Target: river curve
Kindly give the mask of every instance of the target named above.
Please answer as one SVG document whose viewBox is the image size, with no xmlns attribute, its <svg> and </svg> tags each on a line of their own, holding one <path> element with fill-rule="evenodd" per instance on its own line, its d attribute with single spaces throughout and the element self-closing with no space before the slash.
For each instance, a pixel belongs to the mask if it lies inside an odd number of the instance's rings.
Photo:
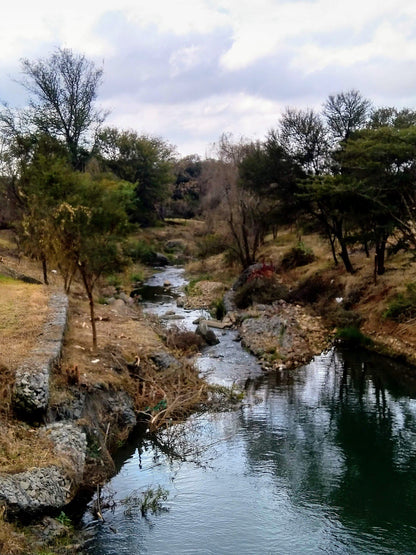
<svg viewBox="0 0 416 555">
<path fill-rule="evenodd" d="M 86 546 L 86 553 L 105 555 L 134 554 L 193 554 L 416 553 L 416 397 L 414 389 L 400 386 L 397 377 L 412 371 L 373 354 L 333 349 L 295 371 L 283 371 L 264 376 L 253 357 L 241 349 L 233 331 L 219 332 L 220 344 L 207 349 L 199 360 L 200 368 L 212 381 L 229 385 L 236 382 L 246 388 L 246 399 L 237 411 L 197 415 L 184 424 L 165 433 L 170 450 L 143 438 L 134 446 L 118 472 L 103 493 L 116 502 L 103 512 L 104 522 L 96 522 L 87 511 L 83 522 L 90 536 Z M 156 311 L 161 317 L 174 311 L 181 319 L 168 321 L 190 326 L 198 314 L 176 308 L 175 289 L 184 283 L 180 270 L 172 268 L 152 279 L 148 285 L 162 288 L 156 305 L 147 304 L 147 309 Z M 148 488 L 159 486 L 170 492 L 162 511 L 145 517 L 125 501 Z M 163 291 L 163 284 L 169 280 L 174 290 Z"/>
</svg>

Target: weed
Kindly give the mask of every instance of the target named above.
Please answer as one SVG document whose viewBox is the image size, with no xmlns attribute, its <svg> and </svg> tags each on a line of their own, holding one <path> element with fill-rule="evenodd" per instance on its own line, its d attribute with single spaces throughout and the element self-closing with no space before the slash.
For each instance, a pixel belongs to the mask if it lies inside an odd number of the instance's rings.
<svg viewBox="0 0 416 555">
<path fill-rule="evenodd" d="M 72 527 L 72 520 L 66 515 L 64 511 L 61 511 L 61 512 L 56 518 L 57 521 L 61 524 L 69 528 L 70 527 Z"/>
<path fill-rule="evenodd" d="M 117 288 L 121 286 L 122 282 L 121 277 L 116 275 L 109 275 L 106 279 L 108 285 L 111 286 L 115 287 Z"/>
<path fill-rule="evenodd" d="M 213 302 L 212 305 L 212 312 L 214 317 L 218 320 L 222 320 L 226 313 L 227 312 L 223 298 L 221 297 Z"/>
<path fill-rule="evenodd" d="M 142 492 L 136 491 L 138 490 L 133 491 L 131 495 L 121 500 L 120 503 L 126 507 L 124 513 L 127 516 L 131 516 L 136 508 L 138 509 L 143 517 L 147 516 L 147 513 L 158 514 L 166 509 L 163 504 L 168 498 L 169 492 L 160 486 L 158 486 L 157 489 L 149 488 Z"/>
<path fill-rule="evenodd" d="M 130 280 L 132 283 L 143 282 L 144 280 L 144 276 L 143 272 L 136 272 L 130 275 Z"/>
<path fill-rule="evenodd" d="M 224 251 L 225 247 L 223 238 L 218 235 L 214 234 L 207 234 L 197 241 L 197 254 L 198 258 L 205 258 L 214 255 L 222 253 Z"/>
</svg>

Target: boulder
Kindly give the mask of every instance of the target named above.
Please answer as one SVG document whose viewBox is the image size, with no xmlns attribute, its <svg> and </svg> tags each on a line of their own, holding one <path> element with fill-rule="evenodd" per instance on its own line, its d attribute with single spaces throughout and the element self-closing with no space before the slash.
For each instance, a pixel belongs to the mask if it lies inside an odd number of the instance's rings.
<svg viewBox="0 0 416 555">
<path fill-rule="evenodd" d="M 209 345 L 214 345 L 219 343 L 219 341 L 216 335 L 213 331 L 213 330 L 209 328 L 206 322 L 200 322 L 197 327 L 195 333 L 201 336 L 205 342 Z"/>
</svg>

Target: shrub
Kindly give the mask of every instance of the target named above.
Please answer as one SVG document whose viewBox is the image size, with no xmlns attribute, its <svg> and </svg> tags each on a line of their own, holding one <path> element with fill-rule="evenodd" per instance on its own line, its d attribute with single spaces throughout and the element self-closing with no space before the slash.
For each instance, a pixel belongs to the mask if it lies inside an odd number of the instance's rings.
<svg viewBox="0 0 416 555">
<path fill-rule="evenodd" d="M 124 246 L 124 254 L 130 258 L 134 262 L 141 262 L 145 264 L 152 264 L 154 260 L 155 254 L 155 248 L 150 244 L 146 241 L 142 240 L 129 240 Z"/>
<path fill-rule="evenodd" d="M 289 294 L 286 286 L 279 282 L 276 275 L 272 275 L 271 277 L 256 277 L 249 279 L 236 291 L 234 299 L 237 307 L 243 309 L 254 303 L 265 304 L 270 304 L 281 299 L 287 300 Z"/>
<path fill-rule="evenodd" d="M 290 299 L 295 302 L 314 303 L 324 296 L 329 296 L 330 292 L 335 294 L 332 290 L 333 288 L 329 278 L 326 277 L 319 274 L 314 274 L 303 281 L 291 292 Z"/>
<path fill-rule="evenodd" d="M 226 313 L 227 312 L 223 298 L 220 298 L 213 302 L 212 307 L 212 312 L 214 317 L 218 320 L 222 320 Z"/>
<path fill-rule="evenodd" d="M 223 238 L 221 236 L 214 234 L 205 235 L 197 241 L 197 256 L 200 258 L 205 258 L 212 255 L 220 254 L 225 250 L 225 246 Z"/>
<path fill-rule="evenodd" d="M 300 240 L 297 244 L 284 254 L 280 264 L 280 269 L 287 270 L 306 265 L 314 261 L 315 257 L 312 250 L 308 247 Z"/>
<path fill-rule="evenodd" d="M 386 318 L 399 322 L 403 322 L 416 317 L 416 283 L 409 283 L 406 287 L 406 292 L 398 294 L 393 298 L 383 315 Z"/>
</svg>

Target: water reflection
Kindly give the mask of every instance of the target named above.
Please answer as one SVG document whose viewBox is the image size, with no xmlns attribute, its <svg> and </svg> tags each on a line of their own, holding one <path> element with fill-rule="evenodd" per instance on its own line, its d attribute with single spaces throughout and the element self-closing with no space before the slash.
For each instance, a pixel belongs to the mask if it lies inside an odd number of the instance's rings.
<svg viewBox="0 0 416 555">
<path fill-rule="evenodd" d="M 127 520 L 119 509 L 106 517 L 106 522 L 96 527 L 89 552 L 107 555 L 118 553 L 243 553 L 416 553 L 416 514 L 414 510 L 416 490 L 416 403 L 413 391 L 405 391 L 400 384 L 402 373 L 410 371 L 367 353 L 333 350 L 295 372 L 281 372 L 247 382 L 247 401 L 241 409 L 230 413 L 199 416 L 190 424 L 177 430 L 183 441 L 189 432 L 199 464 L 192 457 L 173 458 L 165 444 L 152 447 L 148 441 L 141 444 L 110 485 L 120 499 L 130 491 L 151 484 L 160 484 L 170 490 L 168 512 L 152 519 L 152 527 L 137 516 L 134 522 Z"/>
</svg>

